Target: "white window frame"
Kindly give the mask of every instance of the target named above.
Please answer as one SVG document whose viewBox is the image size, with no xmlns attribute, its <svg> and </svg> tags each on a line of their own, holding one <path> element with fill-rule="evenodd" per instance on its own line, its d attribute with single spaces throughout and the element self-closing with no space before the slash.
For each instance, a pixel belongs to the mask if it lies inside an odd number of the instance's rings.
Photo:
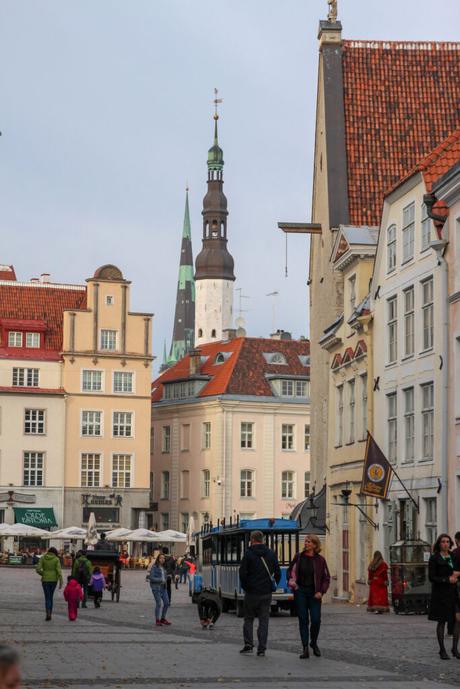
<svg viewBox="0 0 460 689">
<path fill-rule="evenodd" d="M 356 307 L 356 274 L 355 274 L 348 278 L 349 290 L 350 315 L 351 313 L 352 315 Z"/>
<path fill-rule="evenodd" d="M 105 300 L 105 305 L 108 306 L 113 306 L 115 302 L 115 299 L 113 295 L 106 295 Z"/>
<path fill-rule="evenodd" d="M 415 352 L 415 293 L 414 286 L 412 285 L 403 291 L 404 308 L 404 356 L 407 357 L 413 356 Z"/>
<path fill-rule="evenodd" d="M 356 390 L 355 379 L 347 380 L 349 409 L 348 438 L 348 444 L 353 444 L 355 441 L 355 420 L 356 398 Z"/>
<path fill-rule="evenodd" d="M 305 471 L 304 474 L 304 497 L 306 498 L 310 495 L 311 477 L 311 472 L 309 471 Z"/>
<path fill-rule="evenodd" d="M 397 413 L 397 394 L 395 390 L 394 392 L 387 394 L 387 435 L 388 459 L 391 463 L 395 464 L 397 461 L 398 438 L 397 427 L 398 420 Z"/>
<path fill-rule="evenodd" d="M 209 498 L 210 496 L 211 473 L 209 469 L 203 469 L 201 472 L 201 498 Z"/>
<path fill-rule="evenodd" d="M 435 543 L 437 536 L 437 498 L 433 496 L 424 498 L 423 499 L 425 510 L 425 539 L 428 543 L 433 544 Z"/>
<path fill-rule="evenodd" d="M 398 353 L 398 315 L 397 308 L 398 310 L 397 295 L 395 295 L 388 299 L 387 300 L 387 339 L 388 337 L 387 346 L 387 350 L 388 364 L 392 364 L 397 361 Z"/>
<path fill-rule="evenodd" d="M 343 444 L 343 429 L 344 407 L 344 388 L 343 384 L 336 386 L 337 413 L 336 447 L 341 447 Z"/>
<path fill-rule="evenodd" d="M 23 333 L 19 331 L 9 331 L 8 334 L 8 347 L 11 348 L 22 348 L 23 346 Z"/>
<path fill-rule="evenodd" d="M 402 248 L 403 246 L 402 264 L 406 263 L 414 258 L 415 248 L 415 201 L 406 206 L 403 210 L 402 235 Z"/>
<path fill-rule="evenodd" d="M 161 473 L 160 492 L 160 500 L 170 500 L 171 480 L 170 471 L 164 469 Z"/>
<path fill-rule="evenodd" d="M 41 487 L 45 486 L 45 460 L 46 462 L 45 452 L 41 451 L 23 451 L 23 474 L 22 478 L 24 487 Z M 35 463 L 35 466 L 30 466 L 32 459 Z M 28 481 L 26 481 L 26 472 L 28 472 Z M 38 460 L 41 460 L 41 466 L 38 465 Z M 26 467 L 26 461 L 29 461 L 29 466 Z M 34 477 L 34 482 L 30 481 L 32 477 Z"/>
<path fill-rule="evenodd" d="M 252 469 L 240 469 L 240 498 L 255 498 L 255 471 Z"/>
<path fill-rule="evenodd" d="M 111 484 L 113 488 L 134 488 L 134 456 L 132 453 L 120 452 L 113 452 L 111 458 Z M 117 460 L 119 463 L 122 457 L 125 465 L 122 469 L 119 465 L 116 469 L 114 464 Z M 129 464 L 128 468 L 126 467 L 126 460 L 129 460 Z M 122 477 L 122 481 L 118 480 Z M 126 481 L 127 477 L 129 481 Z M 115 481 L 115 477 L 117 477 Z"/>
<path fill-rule="evenodd" d="M 364 373 L 360 375 L 361 393 L 361 440 L 365 440 L 367 438 L 368 424 L 368 373 Z"/>
<path fill-rule="evenodd" d="M 431 276 L 421 282 L 422 298 L 422 351 L 427 351 L 432 349 L 434 345 L 434 298 L 433 293 L 434 287 L 433 280 L 433 276 Z"/>
<path fill-rule="evenodd" d="M 87 392 L 104 392 L 105 386 L 104 384 L 105 382 L 104 370 L 100 369 L 82 369 L 81 374 L 81 391 L 86 393 Z M 100 388 L 94 388 L 93 374 L 100 374 L 100 380 L 101 384 Z M 91 382 L 91 386 L 87 388 L 85 385 L 85 374 L 89 374 Z"/>
<path fill-rule="evenodd" d="M 421 252 L 425 251 L 430 248 L 431 238 L 432 222 L 428 215 L 426 204 L 422 202 L 421 209 Z"/>
<path fill-rule="evenodd" d="M 191 479 L 190 477 L 191 475 L 190 470 L 186 469 L 182 469 L 180 473 L 179 482 L 179 492 L 181 500 L 190 500 L 190 489 L 191 485 L 190 483 Z"/>
<path fill-rule="evenodd" d="M 404 463 L 410 463 L 414 462 L 415 456 L 415 392 L 414 387 L 410 387 L 403 390 L 404 404 Z"/>
<path fill-rule="evenodd" d="M 117 351 L 118 347 L 118 331 L 113 329 L 100 329 L 100 351 L 105 351 L 112 352 Z M 114 341 L 114 346 L 104 346 L 108 344 L 108 340 L 112 338 L 113 335 Z"/>
<path fill-rule="evenodd" d="M 86 409 L 82 409 L 80 412 L 80 436 L 83 438 L 99 438 L 103 437 L 104 433 L 103 421 L 104 419 L 104 414 L 102 410 Z M 88 430 L 92 428 L 94 430 L 99 426 L 99 433 L 90 432 L 92 433 L 84 432 L 85 426 Z M 88 414 L 92 415 L 99 414 L 99 421 L 93 416 L 90 420 L 88 417 L 85 421 L 84 416 Z"/>
<path fill-rule="evenodd" d="M 46 435 L 46 430 L 47 415 L 45 409 L 29 408 L 24 408 L 24 422 L 23 429 L 24 435 Z"/>
<path fill-rule="evenodd" d="M 311 437 L 311 428 L 310 423 L 308 424 L 304 424 L 304 450 L 305 452 L 310 451 Z"/>
<path fill-rule="evenodd" d="M 212 441 L 212 435 L 211 437 L 212 430 L 211 421 L 206 421 L 202 423 L 202 450 L 207 450 L 211 449 Z"/>
<path fill-rule="evenodd" d="M 392 223 L 387 229 L 386 235 L 387 245 L 387 273 L 393 272 L 396 267 L 396 225 Z"/>
<path fill-rule="evenodd" d="M 295 424 L 289 423 L 283 423 L 281 427 L 281 450 L 284 452 L 294 452 L 296 449 L 296 428 Z"/>
<path fill-rule="evenodd" d="M 281 474 L 281 499 L 285 500 L 296 499 L 296 472 L 292 470 L 283 470 Z"/>
<path fill-rule="evenodd" d="M 434 383 L 430 381 L 420 386 L 421 390 L 421 415 L 422 419 L 421 456 L 423 462 L 432 462 L 434 457 Z"/>
<path fill-rule="evenodd" d="M 26 332 L 25 335 L 25 344 L 26 348 L 40 349 L 41 340 L 41 337 L 39 332 Z"/>
<path fill-rule="evenodd" d="M 181 512 L 181 528 L 184 533 L 187 533 L 189 526 L 190 520 L 190 516 L 189 512 Z"/>
<path fill-rule="evenodd" d="M 112 412 L 112 438 L 135 438 L 134 427 L 134 417 L 135 419 L 134 411 L 128 410 L 116 410 Z M 125 418 L 126 415 L 131 415 L 129 420 Z M 125 431 L 129 428 L 130 431 L 128 435 Z M 123 432 L 119 433 L 121 429 Z M 118 418 L 115 416 L 118 415 Z"/>
<path fill-rule="evenodd" d="M 13 367 L 12 372 L 12 387 L 39 387 L 39 368 Z M 16 377 L 16 383 L 15 380 L 15 375 Z"/>
<path fill-rule="evenodd" d="M 166 530 L 170 528 L 170 513 L 168 512 L 162 512 L 161 515 L 161 526 L 162 530 Z"/>
<path fill-rule="evenodd" d="M 80 486 L 87 488 L 100 488 L 103 484 L 103 456 L 101 452 L 95 451 L 90 452 L 82 452 L 80 456 Z M 90 468 L 83 469 L 84 457 L 87 462 L 90 457 L 94 463 L 97 458 L 99 462 L 99 466 L 97 469 L 93 464 L 93 468 L 89 469 Z M 89 472 L 92 472 L 93 483 L 89 484 L 88 482 Z M 85 471 L 86 473 L 86 482 L 83 481 Z M 97 476 L 98 481 L 96 484 L 94 481 Z"/>
<path fill-rule="evenodd" d="M 254 422 L 242 421 L 240 424 L 240 448 L 244 450 L 254 450 L 255 446 L 254 437 L 255 437 L 254 430 Z"/>
<path fill-rule="evenodd" d="M 135 394 L 135 371 L 124 371 L 114 370 L 112 374 L 112 392 L 115 394 L 119 394 L 128 395 Z M 131 390 L 121 389 L 116 389 L 116 382 L 117 375 L 120 375 L 122 382 L 130 376 L 131 378 Z M 122 383 L 121 388 L 125 387 L 124 383 Z"/>
<path fill-rule="evenodd" d="M 164 454 L 169 454 L 171 451 L 171 426 L 167 424 L 161 426 L 162 431 L 161 434 L 161 452 Z"/>
</svg>

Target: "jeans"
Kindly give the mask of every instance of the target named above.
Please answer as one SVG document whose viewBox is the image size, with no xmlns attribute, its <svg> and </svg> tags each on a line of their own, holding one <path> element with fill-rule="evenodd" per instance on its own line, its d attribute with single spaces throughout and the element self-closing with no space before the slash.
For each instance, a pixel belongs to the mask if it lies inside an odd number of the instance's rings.
<svg viewBox="0 0 460 689">
<path fill-rule="evenodd" d="M 262 595 L 245 593 L 244 602 L 244 621 L 243 630 L 244 644 L 253 647 L 254 643 L 253 638 L 253 627 L 255 616 L 259 620 L 257 632 L 258 642 L 258 650 L 265 651 L 267 643 L 269 621 L 272 593 Z"/>
<path fill-rule="evenodd" d="M 97 608 L 99 608 L 101 604 L 101 602 L 103 595 L 103 591 L 95 591 L 93 592 L 94 602 L 94 606 Z"/>
<path fill-rule="evenodd" d="M 304 647 L 308 646 L 309 640 L 309 630 L 312 644 L 316 643 L 319 635 L 321 620 L 321 600 L 314 598 L 314 588 L 301 586 L 295 592 L 295 602 L 298 616 L 300 637 Z"/>
<path fill-rule="evenodd" d="M 53 599 L 54 593 L 58 582 L 42 582 L 43 589 L 45 598 L 45 610 L 51 612 L 53 608 Z"/>
<path fill-rule="evenodd" d="M 167 611 L 169 607 L 169 599 L 168 594 L 166 588 L 162 587 L 163 588 L 152 588 L 152 593 L 154 597 L 155 601 L 155 616 L 156 620 L 165 619 Z"/>
</svg>

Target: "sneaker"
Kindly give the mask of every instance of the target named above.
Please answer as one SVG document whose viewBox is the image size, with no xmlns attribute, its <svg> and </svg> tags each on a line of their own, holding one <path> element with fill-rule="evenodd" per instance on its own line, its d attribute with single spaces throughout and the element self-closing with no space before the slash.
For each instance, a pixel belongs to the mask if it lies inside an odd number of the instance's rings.
<svg viewBox="0 0 460 689">
<path fill-rule="evenodd" d="M 160 624 L 168 626 L 171 625 L 171 621 L 170 623 L 166 618 L 162 618 L 160 621 Z"/>
<path fill-rule="evenodd" d="M 257 651 L 257 656 L 261 657 L 265 657 L 265 651 L 264 649 L 260 649 L 258 650 Z"/>
<path fill-rule="evenodd" d="M 157 619 L 155 625 L 160 627 L 162 626 L 162 622 L 161 621 Z"/>
<path fill-rule="evenodd" d="M 210 622 L 207 626 L 207 629 L 210 630 L 214 628 L 214 623 Z"/>
<path fill-rule="evenodd" d="M 245 645 L 240 651 L 240 654 L 249 654 L 253 652 L 253 647 L 249 645 Z"/>
</svg>

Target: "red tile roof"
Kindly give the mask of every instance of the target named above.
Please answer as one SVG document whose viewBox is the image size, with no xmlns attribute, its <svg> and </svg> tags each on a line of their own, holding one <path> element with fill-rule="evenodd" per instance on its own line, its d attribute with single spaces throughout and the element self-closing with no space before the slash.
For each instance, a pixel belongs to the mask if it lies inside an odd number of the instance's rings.
<svg viewBox="0 0 460 689">
<path fill-rule="evenodd" d="M 7 393 L 20 394 L 24 393 L 29 394 L 36 394 L 59 395 L 64 395 L 65 393 L 64 388 L 58 388 L 54 389 L 48 388 L 28 387 L 10 386 L 0 386 L 0 393 Z"/>
<path fill-rule="evenodd" d="M 86 309 L 86 287 L 60 285 L 56 286 L 52 283 L 45 284 L 12 282 L 11 284 L 0 283 L 0 318 L 27 320 L 44 321 L 46 325 L 44 350 L 25 351 L 18 349 L 10 349 L 0 348 L 0 357 L 21 358 L 47 358 L 62 350 L 63 334 L 63 312 L 67 309 Z"/>
<path fill-rule="evenodd" d="M 16 276 L 14 268 L 12 265 L 8 266 L 4 265 L 0 265 L 0 280 L 9 280 L 16 281 Z"/>
<path fill-rule="evenodd" d="M 384 194 L 412 169 L 417 162 L 460 126 L 460 43 L 414 43 L 354 41 L 346 40 L 343 44 L 343 68 L 345 123 L 350 223 L 361 225 L 375 225 L 379 223 Z"/>
<path fill-rule="evenodd" d="M 199 374 L 205 376 L 210 376 L 210 380 L 204 386 L 198 396 L 203 397 L 218 395 L 274 396 L 265 374 L 277 374 L 281 377 L 286 376 L 309 376 L 310 372 L 309 366 L 304 366 L 298 356 L 310 356 L 310 344 L 308 340 L 280 340 L 246 337 L 215 343 L 206 344 L 200 347 L 201 356 L 207 360 L 203 361 Z M 190 355 L 186 356 L 162 374 L 152 383 L 152 402 L 161 402 L 163 395 L 163 383 L 183 380 L 190 377 Z M 263 353 L 280 353 L 285 356 L 287 364 L 271 364 L 266 361 Z M 215 363 L 218 353 L 231 354 L 220 364 Z"/>
</svg>

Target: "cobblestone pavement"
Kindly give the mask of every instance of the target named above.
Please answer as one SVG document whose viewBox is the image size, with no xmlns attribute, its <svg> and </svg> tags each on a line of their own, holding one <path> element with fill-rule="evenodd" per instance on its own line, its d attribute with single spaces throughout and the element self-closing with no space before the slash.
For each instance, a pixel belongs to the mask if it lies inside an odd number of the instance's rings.
<svg viewBox="0 0 460 689">
<path fill-rule="evenodd" d="M 170 615 L 172 627 L 156 629 L 152 624 L 153 612 L 152 595 L 142 572 L 123 572 L 123 587 L 120 604 L 104 600 L 101 609 L 88 608 L 80 611 L 77 623 L 68 622 L 62 592 L 56 591 L 54 620 L 45 624 L 41 586 L 39 577 L 32 570 L 0 568 L 0 639 L 16 646 L 21 654 L 25 687 L 86 689 L 151 687 L 168 689 L 205 687 L 209 689 L 259 689 L 264 686 L 282 689 L 353 689 L 436 689 L 460 685 L 460 660 L 441 661 L 437 654 L 434 625 L 421 616 L 371 616 L 362 608 L 342 605 L 324 605 L 320 640 L 323 656 L 305 661 L 298 658 L 300 648 L 296 619 L 281 615 L 271 620 L 267 657 L 240 656 L 242 621 L 233 614 L 224 614 L 213 631 L 203 631 L 199 628 L 196 608 L 192 605 L 184 587 L 174 593 Z"/>
</svg>

